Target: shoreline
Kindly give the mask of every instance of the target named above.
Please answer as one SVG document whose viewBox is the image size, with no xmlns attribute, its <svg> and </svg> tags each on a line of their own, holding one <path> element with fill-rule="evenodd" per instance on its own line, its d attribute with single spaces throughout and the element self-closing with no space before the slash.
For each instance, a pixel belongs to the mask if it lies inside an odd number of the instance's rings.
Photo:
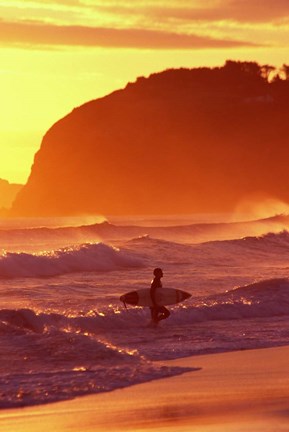
<svg viewBox="0 0 289 432">
<path fill-rule="evenodd" d="M 71 400 L 27 407 L 4 409 L 0 411 L 0 432 L 35 432 L 43 429 L 43 424 L 47 432 L 86 432 L 110 430 L 115 431 L 133 430 L 138 431 L 212 431 L 245 432 L 250 431 L 275 432 L 279 430 L 289 430 L 289 375 L 288 368 L 289 346 L 266 348 L 187 357 L 160 363 L 167 365 L 186 367 L 197 369 L 183 374 L 151 381 L 108 392 L 78 397 Z"/>
</svg>

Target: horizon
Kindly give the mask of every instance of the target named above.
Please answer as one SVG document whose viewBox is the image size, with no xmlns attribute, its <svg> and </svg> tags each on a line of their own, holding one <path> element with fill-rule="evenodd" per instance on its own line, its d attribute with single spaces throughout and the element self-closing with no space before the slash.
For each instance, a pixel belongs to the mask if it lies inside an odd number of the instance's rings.
<svg viewBox="0 0 289 432">
<path fill-rule="evenodd" d="M 281 67 L 288 57 L 289 6 L 280 1 L 268 1 L 265 6 L 256 1 L 234 1 L 226 0 L 212 1 L 205 6 L 199 1 L 173 1 L 165 4 L 161 0 L 134 3 L 128 0 L 116 3 L 109 1 L 83 1 L 73 2 L 48 0 L 44 3 L 38 0 L 30 1 L 0 1 L 1 20 L 0 25 L 0 42 L 2 50 L 1 76 L 2 90 L 2 127 L 0 133 L 1 150 L 0 177 L 12 183 L 26 183 L 35 154 L 40 147 L 42 138 L 48 129 L 58 120 L 69 113 L 72 109 L 88 101 L 102 97 L 135 81 L 138 76 L 145 76 L 171 68 L 215 67 L 223 65 L 226 60 L 251 61 Z"/>
</svg>

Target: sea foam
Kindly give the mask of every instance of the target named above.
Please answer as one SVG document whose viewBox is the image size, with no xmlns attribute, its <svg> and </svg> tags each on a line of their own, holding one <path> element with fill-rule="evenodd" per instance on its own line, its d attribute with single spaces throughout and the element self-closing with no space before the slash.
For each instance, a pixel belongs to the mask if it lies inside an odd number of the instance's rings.
<svg viewBox="0 0 289 432">
<path fill-rule="evenodd" d="M 77 272 L 109 271 L 124 268 L 137 267 L 142 265 L 142 261 L 129 252 L 125 252 L 103 243 L 88 243 L 84 244 L 63 248 L 57 250 L 32 254 L 23 252 L 19 253 L 13 252 L 4 252 L 0 258 L 0 278 L 35 277 L 45 277 Z"/>
</svg>

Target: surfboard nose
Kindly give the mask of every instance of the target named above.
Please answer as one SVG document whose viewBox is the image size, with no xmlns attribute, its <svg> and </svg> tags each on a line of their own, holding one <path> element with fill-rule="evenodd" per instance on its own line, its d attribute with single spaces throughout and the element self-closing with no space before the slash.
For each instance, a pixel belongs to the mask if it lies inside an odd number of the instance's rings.
<svg viewBox="0 0 289 432">
<path fill-rule="evenodd" d="M 127 293 L 121 296 L 120 299 L 123 303 L 125 303 L 133 305 L 137 305 L 139 300 L 138 295 L 136 291 L 132 291 L 132 292 Z"/>
</svg>

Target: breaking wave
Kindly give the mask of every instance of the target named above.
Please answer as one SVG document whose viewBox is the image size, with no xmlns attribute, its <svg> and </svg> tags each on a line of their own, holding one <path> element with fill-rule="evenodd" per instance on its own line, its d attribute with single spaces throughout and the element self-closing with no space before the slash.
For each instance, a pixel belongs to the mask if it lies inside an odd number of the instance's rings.
<svg viewBox="0 0 289 432">
<path fill-rule="evenodd" d="M 272 218 L 243 222 L 217 222 L 193 223 L 186 225 L 154 225 L 150 226 L 134 225 L 117 225 L 106 221 L 101 223 L 96 223 L 92 225 L 58 227 L 43 227 L 23 228 L 1 227 L 0 232 L 0 242 L 5 245 L 16 245 L 20 244 L 27 245 L 27 242 L 33 241 L 35 244 L 46 242 L 62 245 L 68 241 L 78 242 L 95 241 L 126 240 L 140 236 L 148 235 L 157 238 L 179 242 L 192 243 L 197 243 L 214 240 L 229 240 L 249 236 L 262 235 L 268 232 L 279 232 L 284 229 L 288 229 L 289 223 L 289 216 Z"/>
<path fill-rule="evenodd" d="M 187 317 L 194 321 L 227 320 L 249 318 L 259 318 L 264 317 L 269 318 L 275 316 L 285 316 L 289 315 L 289 280 L 285 278 L 277 279 L 265 280 L 234 289 L 221 294 L 210 296 L 200 301 L 198 305 L 192 307 L 191 314 L 187 312 Z"/>
<path fill-rule="evenodd" d="M 139 353 L 137 349 L 128 348 L 111 343 L 107 334 L 97 331 L 102 315 L 96 315 L 92 317 L 71 317 L 54 313 L 37 313 L 31 309 L 1 309 L 0 314 L 0 327 L 1 343 L 9 340 L 8 347 L 0 356 L 0 408 L 32 405 L 68 399 L 81 395 L 103 392 L 159 378 L 182 373 L 189 369 L 178 367 L 172 367 L 153 363 Z M 9 374 L 6 368 L 9 363 Z"/>
<path fill-rule="evenodd" d="M 169 320 L 163 323 L 157 331 L 148 327 L 149 315 L 148 308 L 131 308 L 127 310 L 115 301 L 113 308 L 105 308 L 72 315 L 64 311 L 60 313 L 28 309 L 0 309 L 0 347 L 6 347 L 0 351 L 0 385 L 3 390 L 0 394 L 0 407 L 12 407 L 36 404 L 66 399 L 79 395 L 107 391 L 133 384 L 185 372 L 182 368 L 164 366 L 159 363 L 152 363 L 153 358 L 160 360 L 196 354 L 288 344 L 289 320 L 289 280 L 284 278 L 267 280 L 234 289 L 224 293 L 197 299 L 191 299 L 170 309 L 172 313 Z M 276 321 L 270 317 L 277 317 L 281 325 L 276 328 Z M 217 320 L 218 326 L 211 323 Z"/>
<path fill-rule="evenodd" d="M 262 250 L 267 251 L 269 247 L 271 252 L 273 247 L 274 252 L 281 252 L 285 250 L 289 250 L 289 233 L 286 229 L 282 231 L 277 233 L 269 232 L 263 235 L 259 236 L 248 236 L 241 239 L 220 241 L 218 242 L 209 242 L 212 243 L 223 243 L 224 245 L 228 245 L 237 246 L 253 250 Z"/>
<path fill-rule="evenodd" d="M 4 279 L 8 278 L 27 277 L 31 278 L 36 277 L 46 277 L 78 272 L 103 272 L 125 268 L 142 266 L 141 260 L 132 254 L 102 243 L 88 243 L 84 244 L 63 248 L 57 250 L 32 254 L 23 252 L 18 253 L 14 252 L 4 252 L 0 258 L 0 278 Z"/>
<path fill-rule="evenodd" d="M 176 324 L 190 324 L 202 321 L 225 320 L 278 316 L 289 316 L 289 279 L 278 279 L 264 280 L 256 283 L 234 289 L 224 293 L 197 299 L 192 298 L 181 304 L 171 307 L 172 315 L 165 325 L 170 326 Z M 100 312 L 96 310 L 87 312 L 85 316 L 72 316 L 59 313 L 46 313 L 42 312 L 36 313 L 30 309 L 4 309 L 0 310 L 0 321 L 1 325 L 0 332 L 21 332 L 32 331 L 36 333 L 42 333 L 50 329 L 56 329 L 61 330 L 69 328 L 81 332 L 100 332 L 118 329 L 140 328 L 148 315 L 148 308 L 136 307 L 130 307 L 127 311 L 120 302 L 119 305 Z"/>
</svg>

